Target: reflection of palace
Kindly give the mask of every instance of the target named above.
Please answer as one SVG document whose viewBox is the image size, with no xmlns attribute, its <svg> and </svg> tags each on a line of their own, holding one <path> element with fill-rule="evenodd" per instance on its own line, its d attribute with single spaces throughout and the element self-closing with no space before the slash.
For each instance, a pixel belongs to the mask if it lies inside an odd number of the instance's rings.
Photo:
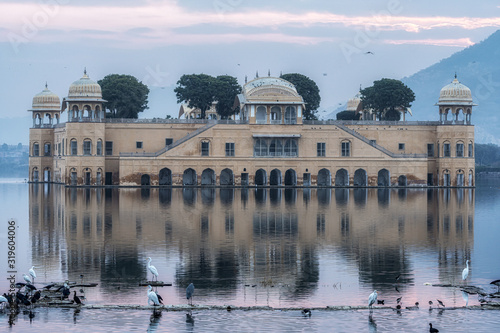
<svg viewBox="0 0 500 333">
<path fill-rule="evenodd" d="M 474 239 L 473 228 L 474 206 L 473 189 L 434 190 L 410 189 L 290 189 L 270 188 L 244 189 L 222 188 L 83 189 L 43 186 L 33 184 L 30 193 L 30 215 L 34 262 L 45 260 L 57 265 L 61 262 L 64 273 L 75 280 L 83 269 L 103 281 L 121 278 L 146 278 L 145 258 L 153 253 L 164 253 L 175 257 L 184 264 L 176 265 L 176 285 L 183 286 L 189 281 L 202 288 L 213 286 L 233 292 L 243 277 L 249 281 L 284 283 L 292 286 L 295 294 L 309 293 L 316 288 L 320 273 L 319 256 L 325 248 L 332 247 L 348 262 L 358 267 L 360 283 L 376 284 L 393 283 L 394 276 L 379 275 L 380 270 L 397 272 L 405 275 L 410 283 L 414 272 L 407 247 L 430 248 L 432 253 L 438 253 L 443 283 L 450 276 L 456 276 L 457 262 L 461 271 L 464 258 L 469 258 Z"/>
<path fill-rule="evenodd" d="M 441 90 L 439 100 L 439 121 L 422 122 L 361 120 L 352 122 L 330 121 L 307 121 L 302 119 L 303 110 L 307 106 L 292 84 L 282 79 L 273 77 L 257 78 L 245 84 L 235 103 L 241 110 L 238 120 L 162 119 L 105 119 L 101 87 L 85 75 L 70 85 L 68 96 L 63 101 L 61 109 L 59 98 L 47 88 L 33 98 L 33 126 L 30 130 L 30 182 L 52 182 L 70 185 L 229 185 L 380 186 L 473 186 L 474 162 L 473 152 L 474 134 L 471 118 L 473 104 L 470 89 L 455 80 Z M 363 110 L 358 99 L 350 100 L 349 108 L 361 113 L 364 119 L 370 119 L 370 110 Z M 65 123 L 59 122 L 65 112 L 68 118 Z"/>
</svg>

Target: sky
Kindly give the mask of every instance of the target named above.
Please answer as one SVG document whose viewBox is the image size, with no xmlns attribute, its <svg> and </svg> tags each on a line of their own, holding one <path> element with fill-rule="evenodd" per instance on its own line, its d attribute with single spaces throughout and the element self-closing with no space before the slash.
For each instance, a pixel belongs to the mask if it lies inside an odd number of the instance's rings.
<svg viewBox="0 0 500 333">
<path fill-rule="evenodd" d="M 29 111 L 33 96 L 43 90 L 45 84 L 61 98 L 67 96 L 69 85 L 81 77 L 85 67 L 91 79 L 97 81 L 109 74 L 126 74 L 135 76 L 150 87 L 149 109 L 140 114 L 141 118 L 178 116 L 179 107 L 173 92 L 177 81 L 183 74 L 204 73 L 212 75 L 233 75 L 242 83 L 257 76 L 278 76 L 282 73 L 301 73 L 313 79 L 319 86 L 322 99 L 319 115 L 328 114 L 357 93 L 360 87 L 370 87 L 374 81 L 385 77 L 399 79 L 413 74 L 465 48 L 483 40 L 500 28 L 500 1 L 440 0 L 349 0 L 110 0 L 1 0 L 0 5 L 0 96 L 2 103 L 0 110 L 0 143 L 28 143 L 28 129 L 32 123 Z"/>
</svg>

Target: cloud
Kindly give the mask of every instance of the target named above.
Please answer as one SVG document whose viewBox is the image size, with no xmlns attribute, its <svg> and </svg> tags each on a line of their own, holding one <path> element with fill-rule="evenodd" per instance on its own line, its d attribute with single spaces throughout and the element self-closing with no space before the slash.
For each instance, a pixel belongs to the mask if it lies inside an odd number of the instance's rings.
<svg viewBox="0 0 500 333">
<path fill-rule="evenodd" d="M 409 33 L 417 33 L 423 30 L 447 28 L 455 28 L 471 30 L 486 27 L 500 27 L 500 17 L 481 18 L 467 17 L 451 17 L 437 16 L 419 17 L 392 15 L 387 11 L 382 11 L 373 15 L 351 16 L 327 12 L 311 11 L 303 13 L 294 13 L 270 10 L 239 8 L 200 11 L 195 9 L 186 10 L 173 0 L 139 2 L 137 6 L 76 6 L 65 0 L 55 0 L 46 3 L 69 3 L 65 5 L 55 5 L 51 7 L 42 3 L 0 3 L 0 29 L 7 29 L 11 33 L 0 35 L 0 41 L 10 41 L 13 34 L 24 37 L 29 36 L 28 41 L 47 42 L 39 32 L 47 29 L 61 31 L 59 41 L 72 41 L 76 35 L 84 35 L 89 38 L 103 39 L 102 35 L 77 32 L 79 28 L 86 30 L 107 31 L 105 38 L 115 39 L 116 42 L 129 43 L 132 35 L 145 37 L 141 44 L 153 41 L 162 45 L 194 43 L 225 43 L 229 40 L 255 40 L 302 44 L 311 44 L 333 40 L 333 38 L 319 37 L 312 31 L 312 27 L 319 27 L 331 31 L 331 35 L 335 34 L 336 29 L 358 29 L 368 31 L 403 31 Z M 253 32 L 234 34 L 234 29 L 240 27 L 258 28 L 261 33 Z M 215 33 L 203 30 L 208 25 L 224 28 L 224 32 Z M 303 32 L 298 37 L 283 30 L 300 28 Z M 191 35 L 186 35 L 175 31 L 176 29 L 190 27 Z M 51 41 L 58 38 L 52 33 Z M 206 34 L 211 34 L 211 38 L 208 42 Z M 197 29 L 200 37 L 196 37 Z"/>
<path fill-rule="evenodd" d="M 382 42 L 386 44 L 399 45 L 409 44 L 418 45 L 431 45 L 436 46 L 457 47 L 461 47 L 463 48 L 476 44 L 468 38 L 460 38 L 456 39 L 426 39 L 404 40 L 385 40 Z"/>
</svg>

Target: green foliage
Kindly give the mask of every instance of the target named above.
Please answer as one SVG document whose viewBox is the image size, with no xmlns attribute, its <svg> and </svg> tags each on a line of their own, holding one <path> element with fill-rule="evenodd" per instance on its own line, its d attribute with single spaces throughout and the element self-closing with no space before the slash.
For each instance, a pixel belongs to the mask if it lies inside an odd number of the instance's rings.
<svg viewBox="0 0 500 333">
<path fill-rule="evenodd" d="M 490 143 L 488 144 L 475 144 L 474 149 L 475 162 L 476 166 L 500 167 L 500 146 Z"/>
<path fill-rule="evenodd" d="M 206 119 L 205 113 L 211 106 L 214 101 L 218 101 L 216 109 L 221 118 L 226 119 L 236 111 L 233 108 L 234 100 L 237 94 L 241 92 L 241 88 L 238 84 L 236 78 L 225 75 L 215 77 L 205 74 L 192 74 L 181 76 L 174 91 L 176 95 L 178 103 L 188 103 L 189 108 L 197 108 L 201 110 L 201 118 Z"/>
<path fill-rule="evenodd" d="M 336 115 L 336 119 L 339 120 L 359 120 L 360 116 L 360 114 L 355 111 L 349 111 L 345 110 L 345 111 L 338 112 Z"/>
<path fill-rule="evenodd" d="M 361 90 L 361 99 L 363 104 L 363 108 L 368 109 L 373 109 L 377 116 L 381 120 L 400 120 L 395 118 L 395 112 L 399 113 L 396 109 L 405 109 L 410 107 L 412 102 L 415 100 L 415 96 L 412 90 L 398 80 L 384 78 L 374 82 L 373 86 Z"/>
<path fill-rule="evenodd" d="M 215 99 L 217 102 L 216 109 L 218 114 L 220 115 L 222 119 L 227 119 L 239 110 L 233 107 L 236 96 L 241 93 L 242 89 L 238 83 L 236 78 L 231 76 L 223 75 L 216 77 L 216 84 Z"/>
<path fill-rule="evenodd" d="M 143 111 L 148 108 L 148 100 L 149 88 L 134 77 L 129 75 L 111 74 L 98 81 L 98 83 L 101 87 L 102 91 L 103 99 L 107 100 L 105 107 L 110 111 L 107 116 L 114 118 L 138 118 L 138 113 Z"/>
<path fill-rule="evenodd" d="M 303 112 L 303 118 L 307 120 L 317 120 L 317 116 L 316 114 L 321 102 L 320 91 L 317 85 L 313 80 L 306 76 L 301 74 L 295 73 L 288 74 L 284 74 L 279 77 L 290 82 L 295 86 L 299 95 L 301 95 L 306 105 L 305 109 Z"/>
</svg>

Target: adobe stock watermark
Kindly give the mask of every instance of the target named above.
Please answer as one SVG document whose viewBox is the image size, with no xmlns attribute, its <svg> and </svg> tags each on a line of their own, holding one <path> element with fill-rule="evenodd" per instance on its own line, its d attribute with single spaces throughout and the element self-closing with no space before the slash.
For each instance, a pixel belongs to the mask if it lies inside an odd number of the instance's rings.
<svg viewBox="0 0 500 333">
<path fill-rule="evenodd" d="M 348 64 L 351 63 L 353 54 L 354 55 L 366 53 L 366 48 L 371 44 L 373 40 L 379 36 L 381 31 L 380 26 L 382 24 L 386 24 L 388 17 L 397 15 L 401 13 L 403 9 L 400 0 L 389 0 L 386 6 L 386 9 L 380 11 L 372 16 L 372 24 L 366 24 L 362 29 L 357 29 L 354 37 L 352 43 L 342 42 L 339 46 Z"/>
<path fill-rule="evenodd" d="M 157 64 L 154 69 L 149 65 L 145 67 L 145 69 L 146 73 L 143 78 L 142 81 L 144 84 L 154 86 L 166 86 L 170 85 L 171 75 L 168 71 L 162 71 L 159 64 Z"/>
<path fill-rule="evenodd" d="M 213 5 L 213 7 L 217 14 L 219 15 L 220 19 L 223 19 L 225 14 L 233 11 L 238 7 L 245 1 L 243 0 L 214 0 Z"/>
<path fill-rule="evenodd" d="M 38 35 L 39 31 L 46 27 L 52 19 L 58 15 L 60 11 L 61 5 L 69 4 L 70 0 L 40 0 L 39 9 L 29 17 L 22 17 L 23 24 L 18 32 L 10 31 L 8 32 L 7 37 L 13 49 L 16 54 L 20 52 L 20 46 L 28 43 L 34 39 Z"/>
</svg>

